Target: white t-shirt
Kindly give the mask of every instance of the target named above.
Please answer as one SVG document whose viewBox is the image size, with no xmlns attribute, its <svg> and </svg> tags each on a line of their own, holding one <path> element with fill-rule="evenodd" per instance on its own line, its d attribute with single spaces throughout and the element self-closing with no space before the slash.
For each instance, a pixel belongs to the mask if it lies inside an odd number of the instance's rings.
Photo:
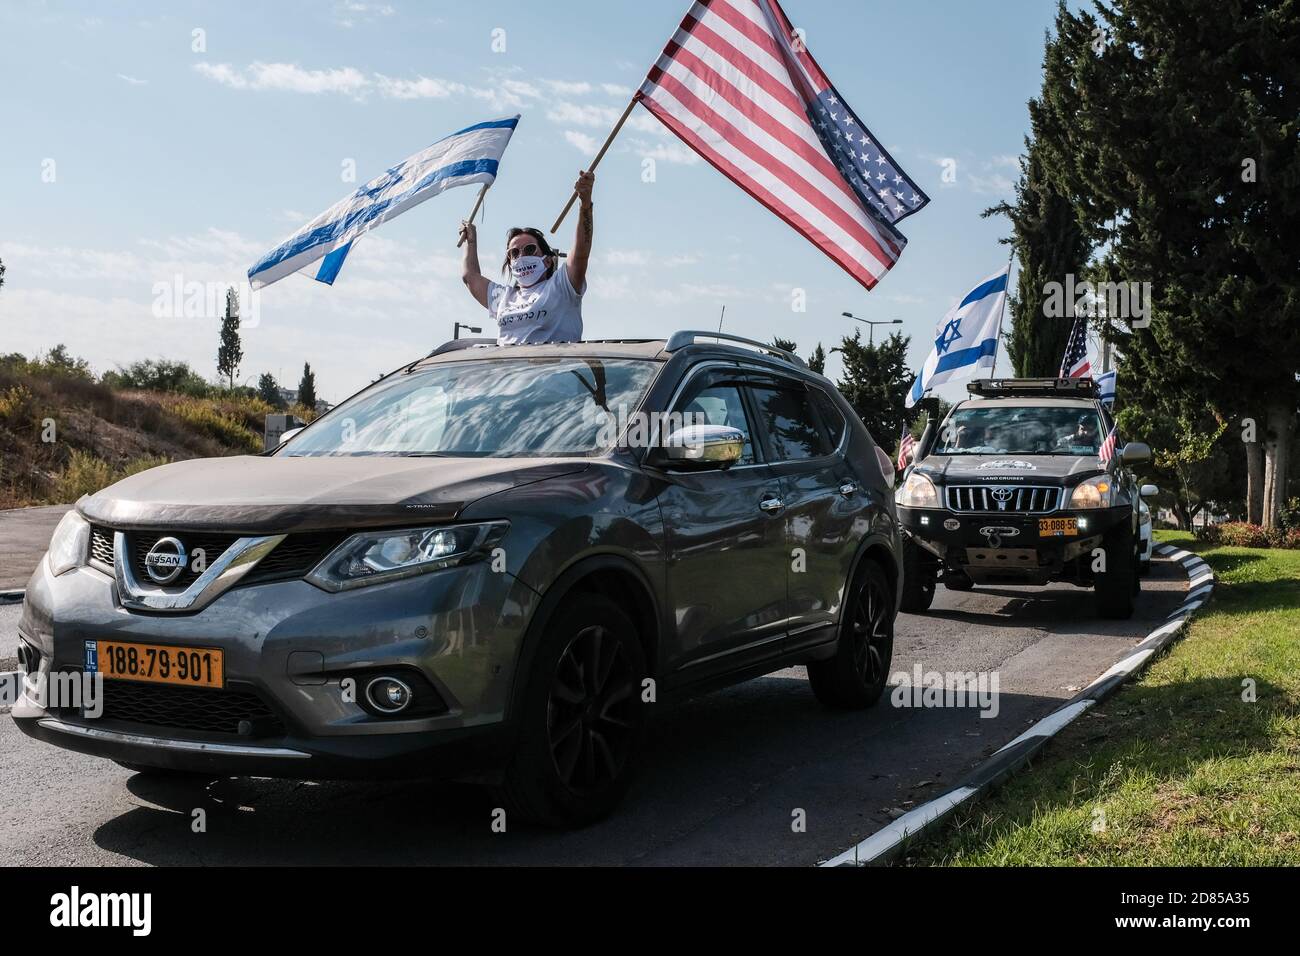
<svg viewBox="0 0 1300 956">
<path fill-rule="evenodd" d="M 488 311 L 498 325 L 498 345 L 581 341 L 583 330 L 581 304 L 586 285 L 584 281 L 582 290 L 575 290 L 570 280 L 566 264 L 559 263 L 550 277 L 526 289 L 514 284 L 507 286 L 489 280 L 488 295 Z"/>
</svg>

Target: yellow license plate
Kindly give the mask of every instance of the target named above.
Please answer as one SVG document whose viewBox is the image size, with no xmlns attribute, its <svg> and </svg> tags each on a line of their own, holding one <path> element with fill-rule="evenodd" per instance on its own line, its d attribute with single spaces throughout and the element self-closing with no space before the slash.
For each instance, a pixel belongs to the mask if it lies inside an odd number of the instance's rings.
<svg viewBox="0 0 1300 956">
<path fill-rule="evenodd" d="M 1051 536 L 1078 536 L 1077 518 L 1069 517 L 1067 518 L 1039 518 L 1039 531 L 1040 537 Z"/>
<path fill-rule="evenodd" d="M 106 679 L 126 680 L 196 687 L 224 688 L 224 656 L 222 650 L 213 648 L 183 647 L 100 640 L 97 649 L 98 669 Z"/>
</svg>

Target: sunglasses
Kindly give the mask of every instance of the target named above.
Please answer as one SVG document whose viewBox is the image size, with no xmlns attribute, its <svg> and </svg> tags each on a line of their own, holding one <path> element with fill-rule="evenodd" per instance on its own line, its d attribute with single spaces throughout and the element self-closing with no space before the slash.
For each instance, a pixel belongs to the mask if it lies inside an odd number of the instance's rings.
<svg viewBox="0 0 1300 956">
<path fill-rule="evenodd" d="M 513 261 L 517 259 L 521 256 L 537 256 L 540 252 L 539 246 L 535 243 L 530 243 L 522 247 L 515 247 L 508 250 L 508 258 Z"/>
</svg>

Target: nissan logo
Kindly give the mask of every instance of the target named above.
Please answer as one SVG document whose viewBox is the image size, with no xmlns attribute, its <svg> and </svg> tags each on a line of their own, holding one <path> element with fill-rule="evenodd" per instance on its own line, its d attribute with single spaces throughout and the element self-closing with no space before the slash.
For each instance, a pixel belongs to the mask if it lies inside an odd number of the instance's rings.
<svg viewBox="0 0 1300 956">
<path fill-rule="evenodd" d="M 186 568 L 188 563 L 185 546 L 175 537 L 163 537 L 155 543 L 145 557 L 144 562 L 146 572 L 154 582 L 165 585 L 175 581 Z"/>
</svg>

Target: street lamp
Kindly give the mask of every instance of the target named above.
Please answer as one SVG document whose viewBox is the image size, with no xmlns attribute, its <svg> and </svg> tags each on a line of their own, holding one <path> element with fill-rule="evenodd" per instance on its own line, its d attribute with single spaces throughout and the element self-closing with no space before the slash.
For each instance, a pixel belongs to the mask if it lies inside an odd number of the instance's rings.
<svg viewBox="0 0 1300 956">
<path fill-rule="evenodd" d="M 482 332 L 482 328 L 456 322 L 454 328 L 454 333 L 453 337 L 455 340 L 459 340 L 459 334 L 462 329 L 472 333 L 478 334 Z"/>
<path fill-rule="evenodd" d="M 902 319 L 884 320 L 871 320 L 860 318 L 846 311 L 842 315 L 868 325 L 869 327 L 869 345 L 873 346 L 873 341 L 874 327 L 878 325 L 897 325 L 902 324 Z"/>
</svg>

